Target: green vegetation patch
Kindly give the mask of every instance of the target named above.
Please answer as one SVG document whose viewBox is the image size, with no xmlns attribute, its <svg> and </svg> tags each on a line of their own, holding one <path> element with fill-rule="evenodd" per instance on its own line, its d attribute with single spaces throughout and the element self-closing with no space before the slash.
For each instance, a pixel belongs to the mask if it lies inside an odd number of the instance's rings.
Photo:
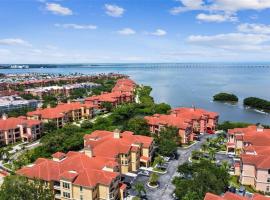
<svg viewBox="0 0 270 200">
<path fill-rule="evenodd" d="M 249 98 L 245 98 L 243 102 L 244 106 L 246 106 L 257 109 L 262 110 L 266 112 L 270 112 L 270 101 L 267 100 L 254 97 L 247 97 Z"/>
<path fill-rule="evenodd" d="M 214 94 L 213 99 L 214 101 L 218 101 L 229 102 L 238 102 L 238 98 L 235 94 L 225 93 L 219 93 L 215 95 Z"/>
</svg>

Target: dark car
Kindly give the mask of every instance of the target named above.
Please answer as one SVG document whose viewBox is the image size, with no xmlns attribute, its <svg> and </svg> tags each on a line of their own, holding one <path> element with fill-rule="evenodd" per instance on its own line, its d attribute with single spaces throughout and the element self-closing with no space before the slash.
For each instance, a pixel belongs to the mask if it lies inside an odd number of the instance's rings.
<svg viewBox="0 0 270 200">
<path fill-rule="evenodd" d="M 236 193 L 236 188 L 232 186 L 230 187 L 229 187 L 228 191 L 234 193 Z"/>
<path fill-rule="evenodd" d="M 131 189 L 131 184 L 128 182 L 123 182 L 127 187 L 127 189 Z"/>
</svg>

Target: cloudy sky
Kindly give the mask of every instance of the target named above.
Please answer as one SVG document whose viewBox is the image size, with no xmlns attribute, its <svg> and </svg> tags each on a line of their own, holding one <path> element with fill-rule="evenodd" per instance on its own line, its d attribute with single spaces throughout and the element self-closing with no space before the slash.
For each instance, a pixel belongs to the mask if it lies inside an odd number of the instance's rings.
<svg viewBox="0 0 270 200">
<path fill-rule="evenodd" d="M 0 0 L 0 63 L 71 63 L 112 62 L 116 63 L 127 62 L 206 62 L 212 61 L 221 62 L 270 61 L 270 0 Z"/>
</svg>

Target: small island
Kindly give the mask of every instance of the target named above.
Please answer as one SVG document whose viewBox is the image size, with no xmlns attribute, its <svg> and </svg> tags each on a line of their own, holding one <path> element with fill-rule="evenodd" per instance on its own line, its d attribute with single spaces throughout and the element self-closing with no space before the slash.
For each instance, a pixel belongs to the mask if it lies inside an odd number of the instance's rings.
<svg viewBox="0 0 270 200">
<path fill-rule="evenodd" d="M 221 92 L 223 93 L 219 93 L 213 96 L 213 101 L 229 102 L 234 103 L 238 102 L 238 98 L 237 96 L 233 94 L 227 93 Z"/>
<path fill-rule="evenodd" d="M 249 98 L 245 98 L 243 102 L 244 106 L 248 107 L 262 111 L 266 112 L 270 112 L 270 101 L 263 99 L 255 97 L 247 97 Z"/>
</svg>

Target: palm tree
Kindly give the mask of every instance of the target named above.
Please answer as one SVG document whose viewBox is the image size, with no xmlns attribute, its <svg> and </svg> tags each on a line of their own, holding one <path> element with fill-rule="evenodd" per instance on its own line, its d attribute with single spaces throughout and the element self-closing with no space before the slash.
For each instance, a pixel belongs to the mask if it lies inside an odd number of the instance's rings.
<svg viewBox="0 0 270 200">
<path fill-rule="evenodd" d="M 149 184 L 153 186 L 155 186 L 159 183 L 158 182 L 159 177 L 157 173 L 152 173 L 149 179 Z"/>
<path fill-rule="evenodd" d="M 208 150 L 208 146 L 205 142 L 204 144 L 202 144 L 201 148 L 203 152 L 207 151 Z"/>
<path fill-rule="evenodd" d="M 209 152 L 209 154 L 210 160 L 214 160 L 215 159 L 215 155 L 216 153 L 214 149 L 210 149 Z"/>
<path fill-rule="evenodd" d="M 164 164 L 165 160 L 164 162 L 164 158 L 159 155 L 155 158 L 155 162 L 157 165 L 161 165 Z M 154 165 L 154 167 L 155 167 L 155 166 Z"/>
<path fill-rule="evenodd" d="M 139 197 L 143 196 L 142 195 L 142 192 L 146 193 L 146 191 L 144 187 L 144 184 L 141 182 L 137 182 L 134 186 L 135 191 L 137 192 Z"/>
<path fill-rule="evenodd" d="M 226 170 L 230 169 L 229 168 L 229 165 L 227 161 L 222 161 L 222 163 L 221 167 Z"/>
</svg>

